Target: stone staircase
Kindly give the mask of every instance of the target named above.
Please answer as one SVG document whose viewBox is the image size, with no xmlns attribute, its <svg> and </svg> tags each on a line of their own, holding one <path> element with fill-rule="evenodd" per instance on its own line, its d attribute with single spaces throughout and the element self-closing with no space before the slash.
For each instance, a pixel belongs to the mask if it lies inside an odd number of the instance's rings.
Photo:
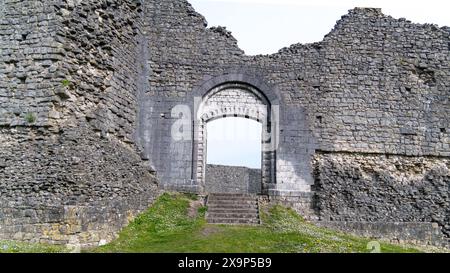
<svg viewBox="0 0 450 273">
<path fill-rule="evenodd" d="M 255 195 L 235 194 L 209 194 L 207 201 L 208 210 L 206 214 L 207 222 L 217 224 L 244 224 L 255 225 L 260 224 L 258 201 L 258 199 Z"/>
</svg>

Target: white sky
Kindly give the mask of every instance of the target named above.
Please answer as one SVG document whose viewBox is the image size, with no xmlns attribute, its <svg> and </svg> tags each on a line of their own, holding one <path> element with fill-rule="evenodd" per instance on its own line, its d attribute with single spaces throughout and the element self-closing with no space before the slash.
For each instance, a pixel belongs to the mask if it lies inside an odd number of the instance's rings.
<svg viewBox="0 0 450 273">
<path fill-rule="evenodd" d="M 212 121 L 207 123 L 207 164 L 213 164 L 235 166 L 244 166 L 252 168 L 261 168 L 261 143 L 262 125 L 259 123 L 250 119 L 229 117 L 231 118 L 224 118 Z"/>
<path fill-rule="evenodd" d="M 399 18 L 403 17 L 416 23 L 433 23 L 442 26 L 450 26 L 450 0 L 424 0 L 420 1 L 414 0 L 407 1 L 403 0 L 188 0 L 198 12 L 205 16 L 210 26 L 226 26 L 238 41 L 239 46 L 249 55 L 276 53 L 280 49 L 296 43 L 308 43 L 321 41 L 324 36 L 329 33 L 341 16 L 347 14 L 349 9 L 356 7 L 373 7 L 382 8 L 384 14 Z"/>
<path fill-rule="evenodd" d="M 417 23 L 433 23 L 442 26 L 450 26 L 450 0 L 412 0 L 408 1 L 402 0 L 188 0 L 198 12 L 205 16 L 210 26 L 226 26 L 238 41 L 239 46 L 249 55 L 276 53 L 280 49 L 296 43 L 308 43 L 321 41 L 325 35 L 331 31 L 337 21 L 351 9 L 355 7 L 373 7 L 382 8 L 383 13 L 398 18 L 405 18 Z M 208 163 L 260 168 L 260 145 L 261 127 L 258 123 L 234 118 L 218 120 L 208 124 Z M 230 138 L 230 134 L 235 136 L 235 139 Z"/>
</svg>

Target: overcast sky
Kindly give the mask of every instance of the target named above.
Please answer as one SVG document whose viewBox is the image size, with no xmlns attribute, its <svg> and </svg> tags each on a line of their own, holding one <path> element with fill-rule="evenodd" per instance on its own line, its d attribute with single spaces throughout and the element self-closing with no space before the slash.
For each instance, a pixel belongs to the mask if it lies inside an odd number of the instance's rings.
<svg viewBox="0 0 450 273">
<path fill-rule="evenodd" d="M 442 26 L 450 26 L 450 0 L 405 1 L 401 0 L 311 0 L 306 1 L 300 0 L 189 0 L 196 10 L 206 17 L 210 27 L 219 25 L 227 27 L 238 41 L 239 46 L 249 55 L 276 53 L 280 49 L 295 43 L 308 43 L 321 41 L 325 35 L 329 33 L 341 16 L 347 14 L 349 10 L 355 7 L 373 7 L 382 8 L 384 14 L 390 15 L 396 18 L 405 18 L 417 23 L 433 23 Z M 243 166 L 259 168 L 261 160 L 260 153 L 260 143 L 261 127 L 253 121 L 231 118 L 218 120 L 208 125 L 208 162 L 216 164 Z"/>
</svg>

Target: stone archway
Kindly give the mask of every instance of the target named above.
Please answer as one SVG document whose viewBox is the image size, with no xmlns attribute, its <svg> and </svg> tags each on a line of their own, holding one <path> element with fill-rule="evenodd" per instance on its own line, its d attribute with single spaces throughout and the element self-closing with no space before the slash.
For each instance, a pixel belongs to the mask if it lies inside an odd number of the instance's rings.
<svg viewBox="0 0 450 273">
<path fill-rule="evenodd" d="M 239 117 L 251 119 L 256 121 L 262 123 L 262 138 L 261 149 L 262 153 L 261 160 L 261 192 L 266 195 L 271 185 L 275 184 L 275 169 L 276 155 L 274 150 L 271 146 L 275 138 L 272 128 L 271 111 L 271 103 L 261 91 L 249 84 L 237 82 L 228 82 L 219 85 L 208 91 L 202 98 L 195 117 L 195 123 L 194 160 L 193 169 L 195 176 L 195 180 L 203 192 L 205 191 L 205 183 L 207 136 L 207 123 L 213 120 L 228 117 Z"/>
</svg>

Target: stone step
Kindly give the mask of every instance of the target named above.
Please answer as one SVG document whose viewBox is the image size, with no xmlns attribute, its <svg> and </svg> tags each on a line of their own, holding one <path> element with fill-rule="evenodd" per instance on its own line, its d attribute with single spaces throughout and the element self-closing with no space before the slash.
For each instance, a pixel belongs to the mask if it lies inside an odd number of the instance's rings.
<svg viewBox="0 0 450 273">
<path fill-rule="evenodd" d="M 221 208 L 223 207 L 212 208 L 208 207 L 208 213 L 249 213 L 258 214 L 258 210 L 257 208 L 251 209 L 247 209 L 229 208 Z"/>
<path fill-rule="evenodd" d="M 209 204 L 207 205 L 208 209 L 239 209 L 243 210 L 246 209 L 250 209 L 257 210 L 258 208 L 257 204 L 244 204 L 246 205 L 240 204 Z"/>
<path fill-rule="evenodd" d="M 214 212 L 212 213 L 208 212 L 208 216 L 207 214 L 208 219 L 215 219 L 236 218 L 255 219 L 259 219 L 258 216 L 258 214 L 254 213 L 218 213 Z"/>
<path fill-rule="evenodd" d="M 254 219 L 236 218 L 213 218 L 207 220 L 208 223 L 219 224 L 256 224 L 254 225 L 260 224 L 259 219 Z"/>
<path fill-rule="evenodd" d="M 256 202 L 241 202 L 221 201 L 211 201 L 213 202 L 208 202 L 208 205 L 211 206 L 211 205 L 216 206 L 256 206 L 259 204 L 255 201 Z"/>
<path fill-rule="evenodd" d="M 207 203 L 208 211 L 206 216 L 208 223 L 223 224 L 260 224 L 258 206 L 258 200 L 255 195 L 237 194 L 211 194 L 208 196 Z"/>
<path fill-rule="evenodd" d="M 232 193 L 212 193 L 207 196 L 209 197 L 250 197 L 254 199 L 255 199 L 255 196 L 253 195 L 248 194 Z"/>
<path fill-rule="evenodd" d="M 208 200 L 215 201 L 229 200 L 238 201 L 255 201 L 257 200 L 253 197 L 254 198 L 248 197 L 230 197 L 222 196 L 218 196 L 216 197 L 209 197 Z"/>
<path fill-rule="evenodd" d="M 239 205 L 237 204 L 246 205 L 256 205 L 257 203 L 257 201 L 255 200 L 239 200 L 241 201 L 235 200 L 208 200 L 208 204 L 225 205 L 235 205 L 233 204 Z"/>
<path fill-rule="evenodd" d="M 226 204 L 208 203 L 208 208 L 215 208 L 234 209 L 258 209 L 258 205 L 256 204 L 246 204 L 232 203 Z"/>
<path fill-rule="evenodd" d="M 252 198 L 256 198 L 256 195 L 246 194 L 235 193 L 225 194 L 215 194 L 214 193 L 207 195 L 210 197 L 239 197 Z"/>
</svg>

